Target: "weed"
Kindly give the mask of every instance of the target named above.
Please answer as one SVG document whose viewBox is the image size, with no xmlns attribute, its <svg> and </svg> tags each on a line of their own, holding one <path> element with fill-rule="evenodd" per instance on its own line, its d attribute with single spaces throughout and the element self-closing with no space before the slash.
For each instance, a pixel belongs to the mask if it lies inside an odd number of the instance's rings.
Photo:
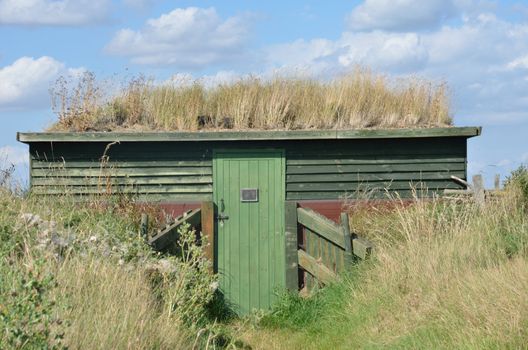
<svg viewBox="0 0 528 350">
<path fill-rule="evenodd" d="M 223 343 L 229 344 L 231 338 L 208 314 L 208 308 L 215 292 L 214 276 L 209 273 L 208 262 L 196 240 L 196 232 L 187 228 L 180 232 L 180 245 L 182 253 L 181 257 L 167 257 L 154 253 L 139 234 L 139 213 L 150 209 L 143 205 L 139 208 L 124 198 L 114 199 L 110 196 L 79 202 L 67 195 L 52 197 L 32 196 L 24 198 L 16 195 L 7 188 L 0 188 L 0 290 L 0 348 L 84 348 L 97 349 L 120 348 L 197 348 L 215 344 L 220 337 Z M 153 273 L 159 278 L 159 283 L 153 283 Z"/>
</svg>

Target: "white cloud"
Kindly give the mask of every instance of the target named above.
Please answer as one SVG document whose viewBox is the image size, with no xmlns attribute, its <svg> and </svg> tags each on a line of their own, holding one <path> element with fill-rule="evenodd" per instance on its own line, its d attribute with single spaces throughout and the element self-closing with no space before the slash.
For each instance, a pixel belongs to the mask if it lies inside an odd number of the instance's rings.
<svg viewBox="0 0 528 350">
<path fill-rule="evenodd" d="M 233 16 L 224 20 L 219 16 L 214 8 L 205 9 L 193 7 L 182 9 L 176 9 L 157 18 L 147 20 L 146 24 L 140 30 L 124 29 L 118 31 L 106 48 L 107 53 L 130 57 L 133 63 L 157 65 L 173 65 L 185 68 L 201 68 L 211 64 L 224 63 L 240 58 L 249 34 L 249 22 L 247 16 Z"/>
<path fill-rule="evenodd" d="M 267 55 L 269 61 L 274 65 L 296 71 L 306 71 L 310 70 L 314 73 L 330 74 L 345 70 L 358 64 L 367 65 L 376 69 L 396 73 L 415 71 L 422 68 L 428 59 L 428 53 L 419 36 L 414 33 L 397 34 L 375 31 L 377 32 L 364 33 L 344 32 L 339 40 L 334 41 L 319 39 L 308 41 L 299 40 L 289 44 L 278 45 L 268 48 Z"/>
<path fill-rule="evenodd" d="M 375 30 L 406 31 L 428 29 L 434 28 L 440 25 L 441 23 L 455 14 L 457 10 L 453 1 L 445 0 L 366 0 L 352 11 L 347 18 L 347 24 L 350 29 L 355 30 Z"/>
<path fill-rule="evenodd" d="M 517 123 L 528 120 L 528 94 L 528 23 L 511 22 L 498 18 L 492 13 L 478 13 L 474 15 L 466 15 L 458 24 L 448 25 L 426 32 L 391 32 L 381 31 L 359 32 L 345 32 L 335 41 L 322 38 L 310 41 L 299 40 L 289 43 L 268 47 L 266 54 L 269 67 L 293 70 L 297 69 L 310 70 L 315 75 L 326 76 L 345 71 L 358 64 L 366 65 L 377 71 L 394 75 L 407 74 L 416 74 L 436 80 L 447 81 L 452 91 L 454 112 L 464 122 L 497 124 L 498 123 Z"/>
<path fill-rule="evenodd" d="M 11 64 L 7 66 L 0 68 L 0 109 L 5 109 L 9 108 L 18 109 L 30 109 L 40 107 L 49 106 L 49 95 L 48 91 L 51 83 L 60 75 L 77 74 L 83 68 L 71 69 L 67 69 L 64 64 L 51 57 L 44 56 L 36 59 L 32 57 L 21 57 Z"/>
<path fill-rule="evenodd" d="M 29 161 L 29 155 L 27 147 L 7 145 L 0 147 L 0 181 L 5 185 L 11 186 L 13 190 L 22 188 L 23 189 L 28 187 Z"/>
<path fill-rule="evenodd" d="M 111 0 L 0 0 L 0 24 L 25 25 L 56 25 L 60 26 L 79 25 L 84 25 L 103 21 L 108 18 Z"/>
<path fill-rule="evenodd" d="M 345 67 L 349 67 L 358 63 L 370 65 L 382 70 L 388 70 L 395 73 L 411 71 L 415 71 L 424 67 L 428 60 L 428 52 L 420 36 L 415 33 L 398 34 L 378 32 L 370 33 L 345 33 L 340 40 L 340 45 L 347 50 L 338 56 L 338 62 Z"/>
<path fill-rule="evenodd" d="M 528 55 L 524 55 L 524 56 L 516 58 L 507 64 L 506 68 L 511 70 L 520 69 L 528 69 Z"/>
<path fill-rule="evenodd" d="M 142 10 L 152 6 L 156 3 L 160 1 L 158 0 L 123 0 L 123 4 L 126 6 L 130 7 L 137 10 Z"/>
</svg>

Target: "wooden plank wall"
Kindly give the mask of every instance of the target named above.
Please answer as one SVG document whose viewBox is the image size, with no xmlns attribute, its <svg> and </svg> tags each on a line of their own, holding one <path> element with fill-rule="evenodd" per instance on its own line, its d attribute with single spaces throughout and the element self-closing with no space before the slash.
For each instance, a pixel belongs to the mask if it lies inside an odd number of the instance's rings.
<svg viewBox="0 0 528 350">
<path fill-rule="evenodd" d="M 313 143 L 304 147 L 288 148 L 287 153 L 286 200 L 309 200 L 355 198 L 387 198 L 384 188 L 398 192 L 402 198 L 412 197 L 410 182 L 417 188 L 426 188 L 433 192 L 451 188 L 461 188 L 450 179 L 451 174 L 466 179 L 466 138 L 431 138 L 429 139 L 379 140 L 351 140 L 347 142 Z"/>
<path fill-rule="evenodd" d="M 285 141 L 191 142 L 152 142 L 115 144 L 108 147 L 109 143 L 34 143 L 30 144 L 31 162 L 31 182 L 34 193 L 49 194 L 60 194 L 66 191 L 76 194 L 85 194 L 107 192 L 122 192 L 134 194 L 141 200 L 176 202 L 212 200 L 212 149 L 251 148 L 286 149 L 286 200 L 331 200 L 347 198 L 365 198 L 364 193 L 376 189 L 367 198 L 387 198 L 383 188 L 398 192 L 403 199 L 411 196 L 410 183 L 419 188 L 426 187 L 432 192 L 461 188 L 449 178 L 451 174 L 466 180 L 466 137 L 440 138 Z M 108 156 L 108 163 L 101 165 L 102 155 Z"/>
<path fill-rule="evenodd" d="M 31 159 L 31 180 L 33 194 L 60 194 L 65 192 L 75 194 L 125 193 L 136 195 L 140 200 L 165 201 L 203 201 L 212 200 L 212 153 L 205 149 L 197 149 L 188 144 L 139 143 L 117 144 L 111 146 L 106 150 L 108 144 L 86 144 L 66 143 L 52 144 L 30 144 Z"/>
</svg>

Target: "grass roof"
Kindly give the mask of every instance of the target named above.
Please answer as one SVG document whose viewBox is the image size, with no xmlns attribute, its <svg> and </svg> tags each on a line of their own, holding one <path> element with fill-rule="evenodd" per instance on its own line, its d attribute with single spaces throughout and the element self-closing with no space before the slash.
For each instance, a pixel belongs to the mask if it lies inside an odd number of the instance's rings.
<svg viewBox="0 0 528 350">
<path fill-rule="evenodd" d="M 144 78 L 133 79 L 113 94 L 108 94 L 92 73 L 86 73 L 72 89 L 64 78 L 60 80 L 52 91 L 53 109 L 59 118 L 48 131 L 144 131 L 150 130 L 169 131 L 219 130 L 226 129 L 244 130 L 253 129 L 270 130 L 386 128 L 451 126 L 447 85 L 416 78 L 391 79 L 359 68 L 351 73 L 328 81 L 300 78 L 278 77 L 271 79 L 247 77 L 228 83 L 211 86 L 200 80 L 159 84 Z"/>
</svg>

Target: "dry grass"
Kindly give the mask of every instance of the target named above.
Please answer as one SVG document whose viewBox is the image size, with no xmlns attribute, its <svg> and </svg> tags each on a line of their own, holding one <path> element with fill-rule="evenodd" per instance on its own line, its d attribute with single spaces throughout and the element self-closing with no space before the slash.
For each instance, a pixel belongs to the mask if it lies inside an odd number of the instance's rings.
<svg viewBox="0 0 528 350">
<path fill-rule="evenodd" d="M 471 203 L 462 204 L 417 200 L 412 206 L 402 205 L 391 210 L 352 212 L 354 229 L 375 242 L 376 250 L 372 261 L 358 267 L 347 281 L 330 288 L 316 297 L 317 302 L 306 301 L 320 310 L 318 316 L 297 330 L 287 329 L 279 319 L 276 329 L 257 329 L 242 326 L 243 337 L 256 348 L 304 349 L 333 348 L 345 349 L 354 348 L 466 348 L 470 349 L 495 348 L 525 348 L 528 340 L 528 226 L 528 218 L 519 193 L 513 189 L 507 195 L 480 208 Z"/>
<path fill-rule="evenodd" d="M 142 77 L 132 80 L 116 94 L 105 97 L 101 92 L 103 84 L 98 84 L 93 74 L 87 74 L 75 85 L 68 89 L 64 78 L 52 92 L 53 106 L 59 120 L 49 129 L 58 131 L 121 130 L 195 130 L 203 128 L 218 129 L 300 129 L 434 127 L 451 125 L 447 85 L 411 77 L 404 79 L 392 79 L 358 67 L 353 72 L 326 82 L 311 79 L 275 77 L 267 80 L 254 77 L 242 78 L 231 83 L 208 87 L 199 79 L 191 82 L 156 84 Z"/>
<path fill-rule="evenodd" d="M 527 339 L 528 301 L 525 297 L 528 292 L 528 224 L 525 212 L 520 206 L 517 195 L 512 194 L 481 209 L 471 204 L 462 205 L 420 202 L 409 208 L 399 207 L 390 221 L 374 220 L 370 222 L 370 237 L 377 242 L 377 266 L 367 275 L 364 288 L 353 288 L 349 309 L 350 313 L 357 312 L 361 305 L 372 304 L 377 299 L 386 303 L 369 322 L 364 324 L 362 330 L 367 338 L 375 339 L 378 344 L 422 344 L 430 346 L 449 346 L 460 344 L 474 348 L 511 346 L 516 347 Z"/>
<path fill-rule="evenodd" d="M 189 347 L 191 335 L 179 318 L 159 311 L 159 303 L 154 299 L 149 280 L 141 268 L 132 269 L 128 266 L 120 267 L 115 262 L 98 259 L 85 259 L 76 257 L 66 262 L 57 274 L 59 288 L 56 292 L 62 295 L 67 295 L 69 306 L 61 316 L 70 322 L 64 341 L 71 349 L 138 349 L 155 348 L 164 349 Z"/>
<path fill-rule="evenodd" d="M 0 288 L 0 349 L 7 349 L 170 349 L 215 347 L 217 327 L 207 316 L 207 305 L 213 297 L 212 283 L 215 279 L 207 270 L 209 263 L 203 255 L 202 248 L 194 243 L 196 238 L 194 231 L 179 232 L 183 254 L 178 257 L 164 257 L 154 254 L 138 233 L 139 212 L 133 202 L 115 202 L 108 196 L 104 202 L 97 200 L 81 203 L 66 195 L 54 197 L 19 197 L 8 188 L 0 186 Z"/>
</svg>

